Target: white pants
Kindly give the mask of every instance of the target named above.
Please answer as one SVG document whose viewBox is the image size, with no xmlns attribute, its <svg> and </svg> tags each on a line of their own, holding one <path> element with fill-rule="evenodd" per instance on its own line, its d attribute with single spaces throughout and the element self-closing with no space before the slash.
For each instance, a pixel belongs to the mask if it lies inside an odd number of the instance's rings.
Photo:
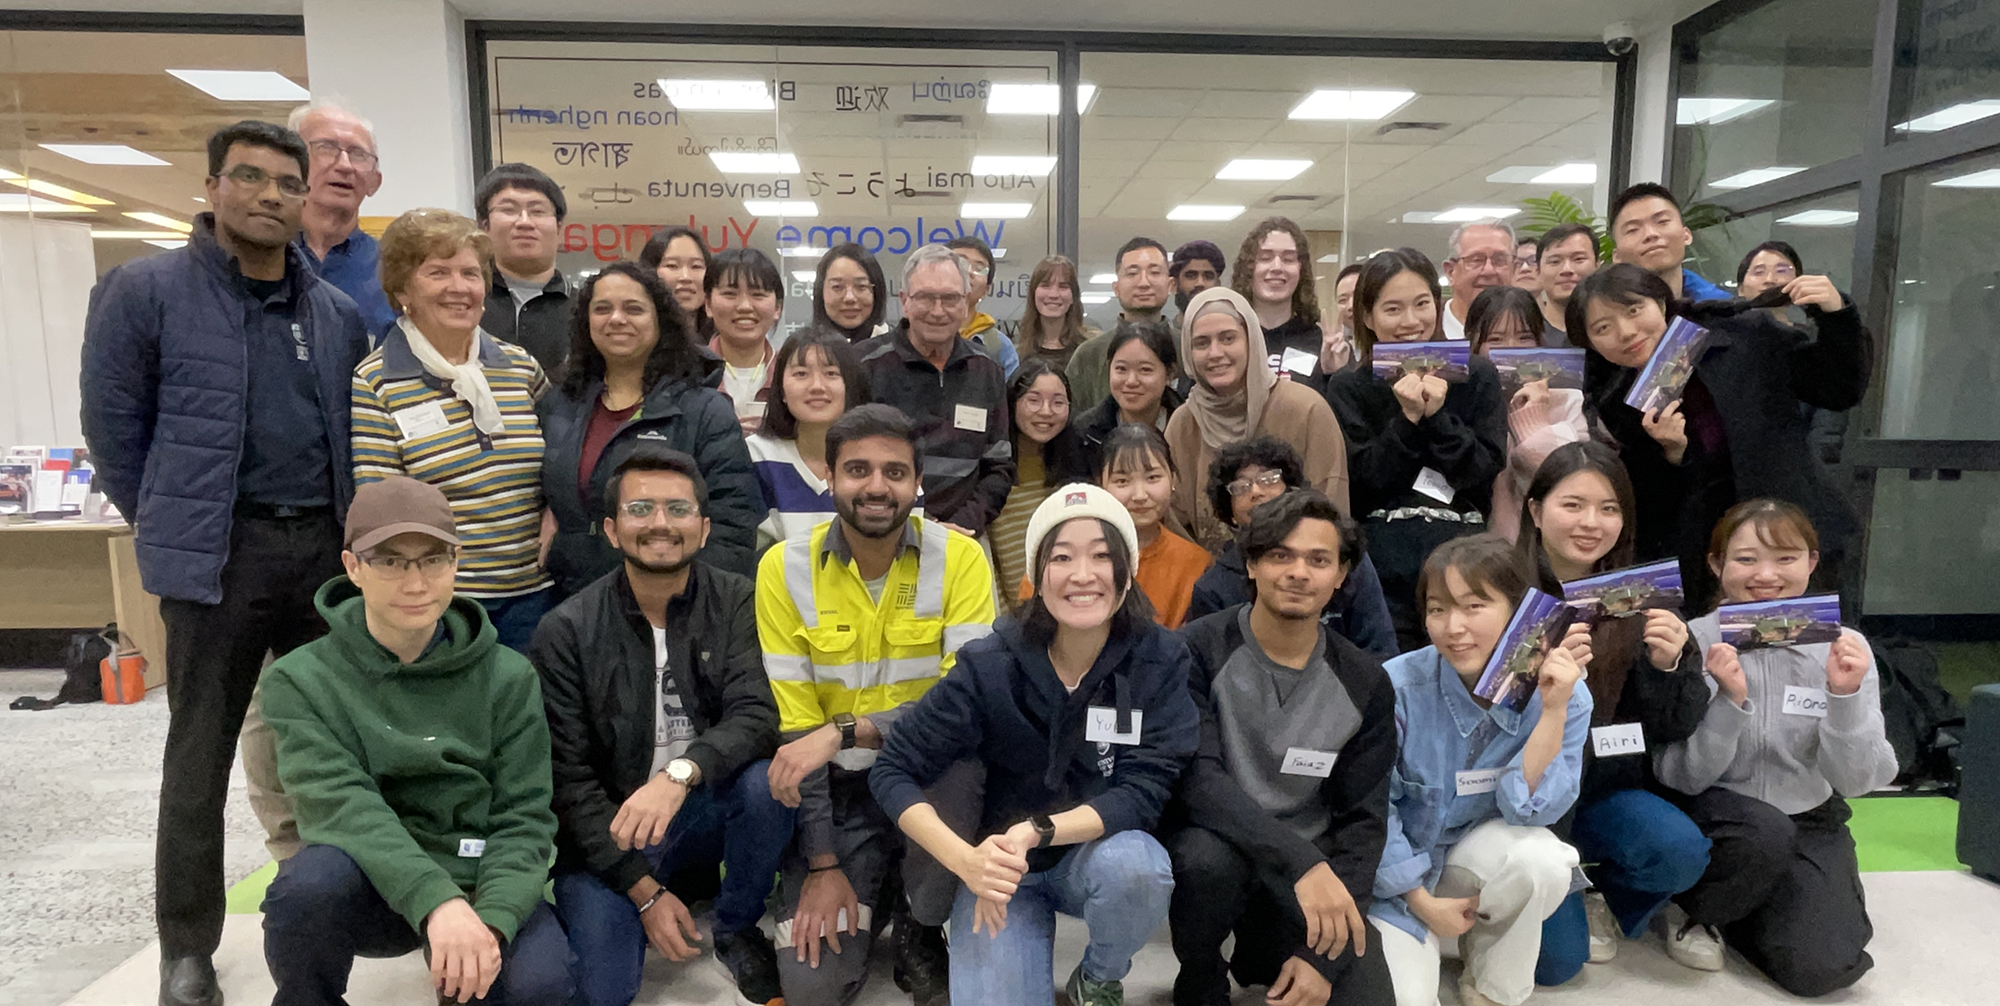
<svg viewBox="0 0 2000 1006">
<path fill-rule="evenodd" d="M 1466 975 L 1481 994 L 1504 1006 L 1518 1006 L 1532 993 L 1543 922 L 1558 908 L 1569 891 L 1572 872 L 1579 862 L 1577 851 L 1559 840 L 1547 828 L 1513 826 L 1496 819 L 1472 828 L 1447 855 L 1445 869 L 1432 893 L 1449 899 L 1479 895 L 1478 921 L 1460 940 Z M 1427 932 L 1421 942 L 1394 926 L 1377 923 L 1378 940 L 1392 976 L 1398 1006 L 1437 1006 L 1441 949 L 1437 934 Z"/>
</svg>

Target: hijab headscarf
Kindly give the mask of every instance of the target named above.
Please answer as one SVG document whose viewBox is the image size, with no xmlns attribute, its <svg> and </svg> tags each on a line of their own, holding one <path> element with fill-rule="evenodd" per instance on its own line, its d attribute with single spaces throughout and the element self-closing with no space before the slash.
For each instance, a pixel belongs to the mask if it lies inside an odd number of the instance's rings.
<svg viewBox="0 0 2000 1006">
<path fill-rule="evenodd" d="M 1179 328 L 1179 351 L 1182 364 L 1193 380 L 1186 404 L 1191 409 L 1205 447 L 1212 452 L 1246 439 L 1255 432 L 1277 377 L 1270 367 L 1262 326 L 1247 299 L 1230 288 L 1220 286 L 1200 292 L 1189 303 Z M 1203 383 L 1196 369 L 1191 351 L 1193 327 L 1206 314 L 1226 314 L 1243 330 L 1246 342 L 1246 376 L 1243 385 L 1230 395 L 1218 394 Z"/>
<path fill-rule="evenodd" d="M 449 383 L 455 393 L 470 405 L 475 427 L 489 437 L 504 431 L 505 422 L 484 372 L 481 359 L 484 340 L 491 338 L 481 329 L 475 329 L 465 364 L 452 364 L 440 353 L 406 314 L 397 319 L 413 355 L 426 372 Z"/>
</svg>

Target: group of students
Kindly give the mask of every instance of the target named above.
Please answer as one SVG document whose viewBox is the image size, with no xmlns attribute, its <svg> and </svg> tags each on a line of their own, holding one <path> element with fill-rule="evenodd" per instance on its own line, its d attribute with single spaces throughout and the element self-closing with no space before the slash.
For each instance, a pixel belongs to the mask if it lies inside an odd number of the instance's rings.
<svg viewBox="0 0 2000 1006">
<path fill-rule="evenodd" d="M 1169 921 L 1181 1004 L 1225 1003 L 1232 978 L 1281 1006 L 1436 1002 L 1441 955 L 1463 959 L 1460 1001 L 1517 1004 L 1660 920 L 1673 958 L 1719 970 L 1725 943 L 1796 995 L 1844 988 L 1867 970 L 1869 929 L 1844 804 L 1895 775 L 1865 639 L 1736 653 L 1715 620 L 1662 611 L 1572 627 L 1518 712 L 1470 693 L 1526 591 L 1653 559 L 1679 559 L 1691 614 L 1730 602 L 1802 596 L 1851 545 L 1851 518 L 1809 453 L 1809 411 L 1851 408 L 1868 381 L 1868 335 L 1830 282 L 1765 267 L 1783 298 L 1690 300 L 1679 211 L 1664 188 L 1635 185 L 1611 206 L 1618 263 L 1585 274 L 1564 256 L 1589 229 L 1543 236 L 1563 278 L 1532 298 L 1493 284 L 1457 319 L 1428 257 L 1385 250 L 1342 272 L 1336 314 L 1317 317 L 1304 232 L 1280 219 L 1253 228 L 1226 287 L 1220 250 L 1133 239 L 1117 255 L 1121 322 L 1106 334 L 1082 328 L 1074 265 L 1053 257 L 1035 269 L 1034 312 L 1010 341 L 977 306 L 995 262 L 976 240 L 911 253 L 894 328 L 881 265 L 849 245 L 819 262 L 813 325 L 771 347 L 784 284 L 759 252 L 710 253 L 691 232 L 662 231 L 639 263 L 613 262 L 575 288 L 567 351 L 552 378 L 537 355 L 489 333 L 493 217 L 548 218 L 561 196 L 539 171 L 508 165 L 480 184 L 478 221 L 439 209 L 404 213 L 382 234 L 380 283 L 398 318 L 369 353 L 352 302 L 300 266 L 278 225 L 309 162 L 295 135 L 245 122 L 210 141 L 210 205 L 187 249 L 112 271 L 95 292 L 84 363 L 86 433 L 110 497 L 135 520 L 148 587 L 180 575 L 164 604 L 174 653 L 268 622 L 279 658 L 219 683 L 175 680 L 177 730 L 209 701 L 240 720 L 256 689 L 244 759 L 283 864 L 266 900 L 266 952 L 281 1003 L 338 1003 L 353 959 L 428 946 L 435 984 L 457 1001 L 630 1003 L 648 947 L 684 961 L 709 941 L 745 1003 L 846 1004 L 860 994 L 874 933 L 892 933 L 897 983 L 919 1003 L 1023 1003 L 1049 994 L 1055 913 L 1082 917 L 1091 943 L 1065 985 L 1075 1006 L 1118 1004 L 1134 952 Z M 1639 414 L 1624 394 L 1675 317 L 1713 331 L 1679 404 Z M 1584 388 L 1503 391 L 1486 349 L 1561 336 L 1586 350 Z M 1473 352 L 1466 380 L 1373 375 L 1375 345 L 1439 339 L 1460 322 Z M 162 1002 L 206 1002 L 199 939 L 162 953 Z M 206 283 L 244 309 L 161 310 Z M 253 598 L 261 590 L 311 594 L 307 618 Z M 702 940 L 688 903 L 714 898 L 712 941 Z M 224 459 L 210 446 L 233 416 L 241 443 Z M 1810 334 L 1765 308 L 1801 304 Z"/>
</svg>

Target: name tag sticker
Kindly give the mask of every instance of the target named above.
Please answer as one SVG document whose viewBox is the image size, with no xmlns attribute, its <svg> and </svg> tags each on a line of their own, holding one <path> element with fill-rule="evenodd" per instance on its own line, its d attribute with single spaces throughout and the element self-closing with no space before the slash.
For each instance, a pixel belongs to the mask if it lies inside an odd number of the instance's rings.
<svg viewBox="0 0 2000 1006">
<path fill-rule="evenodd" d="M 1299 775 L 1325 779 L 1329 777 L 1337 757 L 1337 753 L 1294 747 L 1290 747 L 1287 751 L 1281 767 L 1281 774 Z"/>
<path fill-rule="evenodd" d="M 1429 467 L 1423 467 L 1413 485 L 1414 490 L 1446 504 L 1450 504 L 1455 496 L 1455 490 L 1441 473 Z"/>
<path fill-rule="evenodd" d="M 1641 723 L 1630 723 L 1591 728 L 1590 732 L 1596 756 L 1600 758 L 1644 753 L 1646 749 Z"/>
<path fill-rule="evenodd" d="M 988 413 L 986 409 L 967 405 L 956 405 L 954 413 L 954 425 L 957 429 L 981 433 L 987 432 L 988 427 Z"/>
<path fill-rule="evenodd" d="M 1317 356 L 1292 347 L 1286 347 L 1283 352 L 1281 362 L 1282 369 L 1289 371 L 1303 377 L 1311 376 L 1319 361 Z"/>
<path fill-rule="evenodd" d="M 1130 711 L 1130 730 L 1123 733 L 1117 731 L 1117 710 L 1110 707 L 1092 706 L 1087 709 L 1086 740 L 1090 742 L 1126 745 L 1137 745 L 1140 741 L 1142 726 L 1143 711 L 1136 709 Z"/>
<path fill-rule="evenodd" d="M 737 407 L 739 418 L 751 418 L 762 419 L 766 413 L 769 403 L 752 401 L 743 403 Z"/>
<path fill-rule="evenodd" d="M 1484 794 L 1495 791 L 1499 779 L 1506 769 L 1497 768 L 1465 770 L 1455 773 L 1456 795 L 1461 796 Z"/>
<path fill-rule="evenodd" d="M 479 839 L 465 838 L 459 842 L 458 856 L 462 858 L 482 858 L 486 844 L 485 840 Z"/>
<path fill-rule="evenodd" d="M 434 401 L 396 411 L 393 415 L 405 440 L 414 440 L 447 430 L 449 424 L 440 401 Z"/>
<path fill-rule="evenodd" d="M 1822 689 L 1792 685 L 1786 687 L 1782 704 L 1782 711 L 1789 715 L 1807 716 L 1815 718 L 1825 718 L 1828 712 L 1828 700 L 1826 692 Z"/>
</svg>

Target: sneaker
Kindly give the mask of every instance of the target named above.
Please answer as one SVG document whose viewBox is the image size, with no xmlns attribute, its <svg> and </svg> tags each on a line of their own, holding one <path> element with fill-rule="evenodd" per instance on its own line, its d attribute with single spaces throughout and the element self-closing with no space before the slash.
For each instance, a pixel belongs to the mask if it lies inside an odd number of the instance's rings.
<svg viewBox="0 0 2000 1006">
<path fill-rule="evenodd" d="M 1084 977 L 1080 963 L 1066 982 L 1065 993 L 1072 1006 L 1124 1006 L 1122 983 L 1118 981 L 1099 982 Z"/>
<path fill-rule="evenodd" d="M 1593 890 L 1584 893 L 1584 904 L 1589 930 L 1589 947 L 1588 962 L 1593 963 L 1606 963 L 1616 958 L 1622 931 L 1603 894 Z"/>
<path fill-rule="evenodd" d="M 1462 975 L 1458 985 L 1459 1003 L 1463 1006 L 1499 1006 L 1498 1003 L 1478 991 L 1470 973 Z"/>
<path fill-rule="evenodd" d="M 949 982 L 949 952 L 944 928 L 922 926 L 905 912 L 896 917 L 894 939 L 895 959 L 893 978 L 897 987 L 911 996 L 914 1006 L 948 1006 L 950 1001 Z"/>
<path fill-rule="evenodd" d="M 738 1006 L 783 1006 L 784 1000 L 780 983 L 776 953 L 772 943 L 759 928 L 753 926 L 739 933 L 727 935 L 717 934 L 714 939 L 715 956 L 736 982 Z"/>
<path fill-rule="evenodd" d="M 1665 922 L 1667 955 L 1674 961 L 1692 969 L 1714 972 L 1723 970 L 1725 957 L 1724 943 L 1720 935 L 1713 927 L 1693 922 L 1679 906 L 1670 903 L 1661 915 Z"/>
</svg>

